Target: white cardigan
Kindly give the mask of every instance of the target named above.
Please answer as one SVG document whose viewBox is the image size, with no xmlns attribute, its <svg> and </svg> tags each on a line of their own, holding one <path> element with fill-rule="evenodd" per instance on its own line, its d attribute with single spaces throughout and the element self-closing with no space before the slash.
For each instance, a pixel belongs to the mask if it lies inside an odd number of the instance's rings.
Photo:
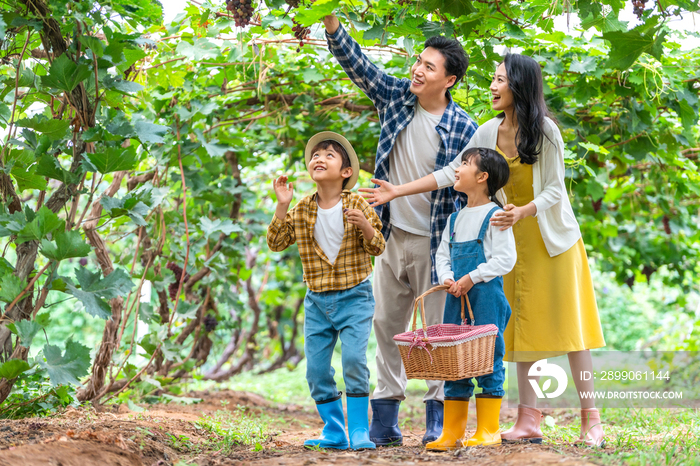
<svg viewBox="0 0 700 466">
<path fill-rule="evenodd" d="M 581 237 L 580 228 L 574 215 L 565 185 L 564 144 L 559 129 L 551 119 L 546 118 L 544 131 L 547 137 L 543 137 L 542 146 L 537 162 L 533 164 L 533 181 L 534 203 L 536 207 L 536 216 L 542 237 L 549 255 L 553 257 L 569 250 Z M 476 147 L 497 148 L 498 128 L 503 119 L 496 116 L 478 128 L 465 149 Z M 439 188 L 451 186 L 455 183 L 455 170 L 461 163 L 462 151 L 448 166 L 433 173 Z M 496 195 L 505 206 L 505 196 L 502 190 Z"/>
</svg>

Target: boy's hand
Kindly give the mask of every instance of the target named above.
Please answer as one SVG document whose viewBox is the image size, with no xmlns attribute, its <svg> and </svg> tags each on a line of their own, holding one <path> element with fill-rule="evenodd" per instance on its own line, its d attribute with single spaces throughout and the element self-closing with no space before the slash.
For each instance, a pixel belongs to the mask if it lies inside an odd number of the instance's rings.
<svg viewBox="0 0 700 466">
<path fill-rule="evenodd" d="M 460 288 L 461 293 L 460 295 L 462 296 L 467 295 L 468 291 L 470 291 L 474 285 L 474 284 L 469 274 L 467 274 L 460 278 L 457 282 L 457 284 Z"/>
<path fill-rule="evenodd" d="M 371 241 L 374 236 L 374 229 L 369 221 L 361 210 L 355 209 L 344 209 L 344 214 L 346 215 L 348 222 L 357 227 L 362 232 L 364 237 L 367 241 Z"/>
<path fill-rule="evenodd" d="M 461 291 L 459 286 L 458 283 L 451 279 L 446 279 L 444 283 L 444 285 L 449 286 L 451 287 L 447 290 L 447 292 L 455 297 L 459 298 L 461 295 Z"/>
<path fill-rule="evenodd" d="M 288 178 L 286 175 L 282 175 L 274 181 L 273 186 L 277 199 L 278 204 L 285 206 L 289 206 L 292 200 L 293 194 L 293 184 L 291 183 L 287 184 Z"/>
</svg>

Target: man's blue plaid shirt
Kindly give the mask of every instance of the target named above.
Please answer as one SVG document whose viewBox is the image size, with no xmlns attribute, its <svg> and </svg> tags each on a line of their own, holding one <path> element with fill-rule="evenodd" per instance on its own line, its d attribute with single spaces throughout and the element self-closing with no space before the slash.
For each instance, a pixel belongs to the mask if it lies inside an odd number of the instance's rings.
<svg viewBox="0 0 700 466">
<path fill-rule="evenodd" d="M 363 54 L 358 43 L 352 39 L 341 24 L 334 35 L 326 33 L 329 49 L 351 79 L 373 102 L 378 111 L 381 124 L 381 129 L 376 156 L 374 178 L 388 181 L 389 169 L 389 156 L 400 132 L 406 128 L 414 116 L 416 97 L 410 90 L 410 80 L 393 77 L 382 71 Z M 435 170 L 439 170 L 449 164 L 467 145 L 478 126 L 452 99 L 448 92 L 449 103 L 436 130 L 439 134 L 442 142 L 436 159 Z M 443 230 L 450 214 L 466 203 L 466 196 L 449 187 L 431 192 L 431 212 L 430 216 L 431 236 L 432 283 L 437 284 L 438 279 L 435 267 L 435 255 L 438 248 Z M 374 208 L 382 222 L 382 233 L 388 241 L 390 230 L 390 203 Z"/>
</svg>

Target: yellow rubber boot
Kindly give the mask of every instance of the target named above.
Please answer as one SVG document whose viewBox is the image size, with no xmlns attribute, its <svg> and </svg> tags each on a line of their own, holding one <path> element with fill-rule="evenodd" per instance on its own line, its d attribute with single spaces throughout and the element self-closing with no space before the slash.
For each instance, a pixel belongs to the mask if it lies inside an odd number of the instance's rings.
<svg viewBox="0 0 700 466">
<path fill-rule="evenodd" d="M 437 440 L 427 443 L 425 449 L 435 451 L 445 451 L 457 449 L 462 447 L 462 437 L 464 436 L 466 429 L 469 401 L 455 400 L 446 399 L 444 402 L 444 413 L 443 428 L 441 433 Z"/>
<path fill-rule="evenodd" d="M 499 425 L 499 417 L 502 398 L 490 398 L 476 396 L 477 425 L 477 429 L 474 435 L 466 441 L 466 446 L 489 445 L 501 444 L 501 439 Z"/>
</svg>

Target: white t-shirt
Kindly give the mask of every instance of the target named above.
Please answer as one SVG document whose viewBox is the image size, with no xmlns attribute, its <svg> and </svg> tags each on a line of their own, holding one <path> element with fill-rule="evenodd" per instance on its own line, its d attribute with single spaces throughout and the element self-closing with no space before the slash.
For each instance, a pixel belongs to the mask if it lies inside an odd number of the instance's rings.
<svg viewBox="0 0 700 466">
<path fill-rule="evenodd" d="M 331 264 L 334 264 L 339 252 L 343 239 L 345 228 L 343 220 L 342 198 L 336 205 L 328 209 L 323 209 L 319 206 L 317 212 L 317 217 L 314 229 L 314 237 L 325 254 L 328 258 Z"/>
<path fill-rule="evenodd" d="M 433 115 L 422 108 L 416 100 L 414 118 L 398 136 L 389 158 L 390 167 L 389 174 L 389 182 L 395 185 L 401 185 L 421 178 L 433 172 L 435 168 L 435 163 L 442 139 L 435 129 L 443 115 Z M 422 236 L 430 236 L 430 220 L 431 192 L 396 198 L 390 202 L 390 223 L 404 231 Z"/>
<path fill-rule="evenodd" d="M 487 282 L 499 276 L 503 276 L 511 271 L 516 263 L 517 257 L 516 247 L 512 227 L 500 232 L 500 227 L 496 227 L 489 224 L 485 234 L 483 245 L 486 262 L 479 265 L 469 274 L 474 284 L 482 282 Z M 497 204 L 491 202 L 487 204 L 471 208 L 465 207 L 459 212 L 455 221 L 454 242 L 463 242 L 477 239 L 482 224 L 487 214 Z M 449 219 L 443 232 L 442 239 L 436 254 L 436 268 L 440 284 L 444 284 L 446 279 L 455 279 L 451 263 L 449 243 L 450 239 Z"/>
</svg>

